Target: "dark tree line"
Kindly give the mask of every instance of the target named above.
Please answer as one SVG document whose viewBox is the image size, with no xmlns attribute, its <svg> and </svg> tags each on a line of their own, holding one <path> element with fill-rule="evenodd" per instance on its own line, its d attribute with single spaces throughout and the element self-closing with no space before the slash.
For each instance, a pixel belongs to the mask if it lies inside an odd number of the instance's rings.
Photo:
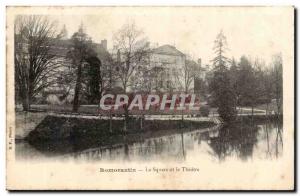
<svg viewBox="0 0 300 196">
<path fill-rule="evenodd" d="M 209 91 L 211 95 L 211 104 L 217 107 L 220 117 L 225 121 L 229 121 L 234 120 L 237 113 L 236 108 L 239 106 L 244 106 L 252 108 L 252 117 L 253 115 L 255 106 L 263 104 L 267 104 L 266 113 L 268 114 L 270 110 L 269 105 L 274 99 L 277 107 L 275 111 L 278 115 L 282 114 L 282 58 L 280 54 L 274 55 L 270 65 L 265 65 L 265 62 L 259 59 L 252 60 L 243 55 L 237 62 L 234 58 L 230 60 L 224 55 L 227 47 L 226 38 L 221 31 L 216 38 L 214 49 L 216 56 L 212 61 L 214 67 L 208 79 L 209 81 Z"/>
<path fill-rule="evenodd" d="M 239 62 L 235 66 L 233 62 L 230 69 L 231 75 L 231 81 L 236 97 L 238 106 L 247 106 L 252 108 L 252 113 L 254 107 L 258 105 L 265 104 L 268 106 L 271 102 L 273 98 L 276 102 L 277 107 L 276 112 L 280 114 L 281 113 L 282 99 L 282 70 L 281 55 L 274 55 L 272 63 L 270 65 L 266 65 L 262 60 L 256 59 L 252 61 L 248 58 L 244 56 L 241 57 Z"/>
</svg>

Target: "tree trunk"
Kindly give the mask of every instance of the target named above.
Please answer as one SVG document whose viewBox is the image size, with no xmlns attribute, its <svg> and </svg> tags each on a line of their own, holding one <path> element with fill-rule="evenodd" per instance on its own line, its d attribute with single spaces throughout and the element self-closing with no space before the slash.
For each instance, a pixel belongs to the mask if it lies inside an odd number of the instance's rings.
<svg viewBox="0 0 300 196">
<path fill-rule="evenodd" d="M 280 98 L 277 98 L 276 101 L 277 108 L 277 112 L 278 116 L 281 114 L 281 110 L 280 112 L 281 108 Z"/>
<path fill-rule="evenodd" d="M 123 106 L 124 110 L 124 117 L 125 115 L 124 124 L 124 132 L 127 132 L 127 125 L 129 121 L 129 109 L 128 111 L 129 104 L 126 104 Z M 123 91 L 125 95 L 127 91 L 126 92 L 127 87 L 127 83 L 126 81 L 123 85 L 124 90 L 123 88 Z"/>
<path fill-rule="evenodd" d="M 269 103 L 267 103 L 266 112 L 266 116 L 268 120 L 269 112 Z"/>
<path fill-rule="evenodd" d="M 128 105 L 125 105 L 125 109 L 124 107 L 125 113 L 125 117 L 124 122 L 125 120 L 124 125 L 124 130 L 126 133 L 127 129 L 127 125 L 129 121 L 129 116 Z"/>
<path fill-rule="evenodd" d="M 144 115 L 143 113 L 140 119 L 140 129 L 142 130 L 143 129 L 143 125 Z"/>
<path fill-rule="evenodd" d="M 183 129 L 184 126 L 184 120 L 183 109 L 181 112 L 181 125 Z"/>
<path fill-rule="evenodd" d="M 185 150 L 184 144 L 184 140 L 183 129 L 181 132 L 181 141 L 182 149 L 183 159 L 185 160 L 186 159 Z"/>
<path fill-rule="evenodd" d="M 123 132 L 126 133 L 127 131 L 127 121 L 125 116 L 124 123 Z"/>
<path fill-rule="evenodd" d="M 254 106 L 252 104 L 251 108 L 251 112 L 252 120 L 253 122 L 254 112 Z"/>
<path fill-rule="evenodd" d="M 77 75 L 76 85 L 75 88 L 75 92 L 73 104 L 73 112 L 77 112 L 79 107 L 79 96 L 81 88 L 81 84 L 82 70 L 81 71 L 82 67 L 81 62 L 78 66 Z"/>
<path fill-rule="evenodd" d="M 110 109 L 109 118 L 109 132 L 112 133 L 112 116 L 111 111 Z"/>
<path fill-rule="evenodd" d="M 25 95 L 23 99 L 22 100 L 23 111 L 29 111 L 30 109 L 30 99 L 28 95 Z"/>
</svg>

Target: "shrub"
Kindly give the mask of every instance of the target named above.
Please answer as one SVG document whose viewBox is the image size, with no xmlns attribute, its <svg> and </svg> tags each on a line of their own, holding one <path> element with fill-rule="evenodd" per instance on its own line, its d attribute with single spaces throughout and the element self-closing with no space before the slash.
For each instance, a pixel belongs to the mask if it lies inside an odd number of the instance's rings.
<svg viewBox="0 0 300 196">
<path fill-rule="evenodd" d="M 200 112 L 201 116 L 208 117 L 209 116 L 210 108 L 210 107 L 206 105 L 201 107 L 200 108 Z"/>
</svg>

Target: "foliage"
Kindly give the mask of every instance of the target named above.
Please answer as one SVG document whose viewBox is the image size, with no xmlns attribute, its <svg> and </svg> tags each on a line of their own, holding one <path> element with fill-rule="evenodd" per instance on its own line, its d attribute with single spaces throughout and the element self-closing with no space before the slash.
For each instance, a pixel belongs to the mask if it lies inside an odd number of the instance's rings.
<svg viewBox="0 0 300 196">
<path fill-rule="evenodd" d="M 210 112 L 210 107 L 206 105 L 200 107 L 200 112 L 201 116 L 208 117 Z"/>
<path fill-rule="evenodd" d="M 225 50 L 227 46 L 226 45 L 226 38 L 221 31 L 218 35 L 216 40 L 214 49 L 217 56 L 212 60 L 214 65 L 214 69 L 211 78 L 209 82 L 209 89 L 211 94 L 211 98 L 217 107 L 218 108 L 218 112 L 221 118 L 225 121 L 231 121 L 235 119 L 236 113 L 236 102 L 234 92 L 231 85 L 230 80 L 229 72 L 227 66 L 228 59 L 224 55 Z"/>
<path fill-rule="evenodd" d="M 278 114 L 282 114 L 283 94 L 283 78 L 282 62 L 282 58 L 281 54 L 278 54 L 273 56 L 272 67 L 272 69 L 271 73 L 273 81 L 272 92 L 273 90 L 274 97 L 276 100 L 276 102 Z"/>
<path fill-rule="evenodd" d="M 80 101 L 80 96 L 82 88 L 83 76 L 83 67 L 86 63 L 86 59 L 88 59 L 91 52 L 91 47 L 92 41 L 84 31 L 83 29 L 83 25 L 81 25 L 78 31 L 73 34 L 71 38 L 71 42 L 72 42 L 70 49 L 67 55 L 68 58 L 72 61 L 73 69 L 72 71 L 76 70 L 76 80 L 73 105 L 73 112 L 77 112 L 79 107 Z"/>
<path fill-rule="evenodd" d="M 86 67 L 85 71 L 85 75 L 84 73 L 86 79 L 85 82 L 86 86 L 85 95 L 89 104 L 98 104 L 101 96 L 100 89 L 100 81 L 102 81 L 101 74 L 101 69 L 100 69 L 102 65 L 100 60 L 95 56 L 91 56 L 87 58 L 86 61 L 88 64 Z"/>
<path fill-rule="evenodd" d="M 282 61 L 280 55 L 275 55 L 273 58 L 273 62 L 268 66 L 266 66 L 264 61 L 257 59 L 253 61 L 245 56 L 241 57 L 239 62 L 237 64 L 233 58 L 229 72 L 232 88 L 234 91 L 238 106 L 243 106 L 254 107 L 261 104 L 267 104 L 267 109 L 272 99 L 275 99 L 278 107 L 277 111 L 281 111 L 280 110 L 282 103 Z"/>
</svg>

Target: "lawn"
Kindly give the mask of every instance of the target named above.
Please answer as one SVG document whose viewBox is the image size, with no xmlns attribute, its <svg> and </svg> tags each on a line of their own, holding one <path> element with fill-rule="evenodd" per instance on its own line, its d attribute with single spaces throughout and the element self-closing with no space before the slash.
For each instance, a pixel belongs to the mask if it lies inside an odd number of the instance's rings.
<svg viewBox="0 0 300 196">
<path fill-rule="evenodd" d="M 151 109 L 147 111 L 131 110 L 129 113 L 134 115 L 145 114 L 169 115 L 178 114 L 191 114 L 195 115 L 201 113 L 198 111 L 193 111 L 189 110 L 183 111 L 170 110 L 166 109 L 162 111 L 157 109 L 157 110 L 150 108 Z M 32 105 L 31 108 L 32 110 L 41 111 L 48 111 L 60 113 L 72 113 L 72 105 Z M 81 105 L 79 108 L 77 113 L 83 114 L 100 115 L 98 114 L 106 115 L 110 112 L 109 111 L 99 110 L 99 106 L 97 105 Z M 120 115 L 124 114 L 124 109 L 120 109 L 116 111 L 114 109 L 111 114 Z"/>
</svg>

